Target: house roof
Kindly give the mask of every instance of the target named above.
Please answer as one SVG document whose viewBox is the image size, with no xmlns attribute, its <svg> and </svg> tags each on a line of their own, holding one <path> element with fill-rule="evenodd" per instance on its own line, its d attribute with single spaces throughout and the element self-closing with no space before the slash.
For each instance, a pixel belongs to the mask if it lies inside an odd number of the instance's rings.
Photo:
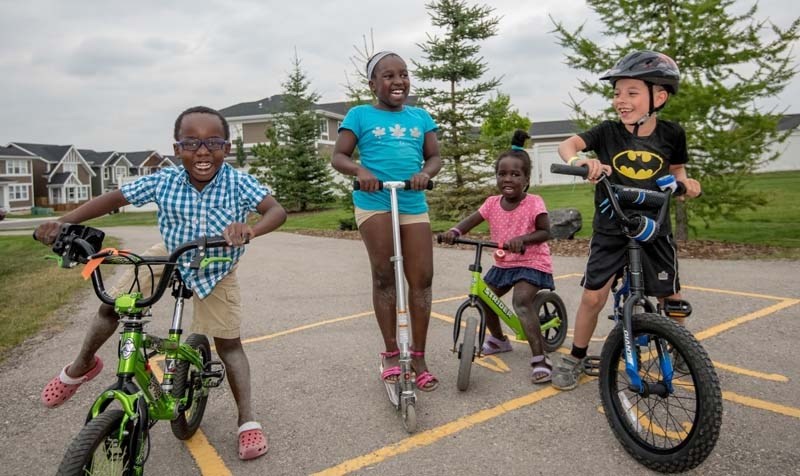
<svg viewBox="0 0 800 476">
<path fill-rule="evenodd" d="M 73 175 L 71 172 L 61 172 L 53 175 L 48 184 L 59 185 L 66 183 L 69 178 Z"/>
<path fill-rule="evenodd" d="M 572 120 L 560 120 L 556 121 L 542 121 L 533 123 L 528 131 L 531 138 L 561 136 L 569 136 L 574 134 L 580 132 L 576 123 Z"/>
<path fill-rule="evenodd" d="M 72 146 L 70 145 L 56 145 L 44 144 L 24 143 L 14 142 L 13 145 L 32 153 L 44 159 L 49 162 L 59 162 L 66 154 Z"/>
<path fill-rule="evenodd" d="M 224 108 L 218 111 L 227 118 L 236 117 L 259 116 L 275 114 L 281 112 L 284 107 L 284 94 L 275 95 L 251 102 L 245 102 Z M 352 106 L 352 102 L 347 101 L 323 103 L 314 104 L 310 109 L 327 112 L 343 117 Z M 417 102 L 417 96 L 409 96 L 406 103 L 414 106 Z"/>
<path fill-rule="evenodd" d="M 21 157 L 26 158 L 24 157 L 32 158 L 33 156 L 29 153 L 14 147 L 10 146 L 0 146 L 0 157 Z"/>
<path fill-rule="evenodd" d="M 794 129 L 800 126 L 800 114 L 788 114 L 781 117 L 778 124 L 777 129 L 781 131 Z"/>
<path fill-rule="evenodd" d="M 97 152 L 93 150 L 87 149 L 79 149 L 78 151 L 90 165 L 95 166 L 100 166 L 117 153 L 112 151 L 104 152 Z"/>
<path fill-rule="evenodd" d="M 141 166 L 148 158 L 154 154 L 157 154 L 157 152 L 153 150 L 145 151 L 128 152 L 124 153 L 128 160 L 135 166 Z"/>
</svg>

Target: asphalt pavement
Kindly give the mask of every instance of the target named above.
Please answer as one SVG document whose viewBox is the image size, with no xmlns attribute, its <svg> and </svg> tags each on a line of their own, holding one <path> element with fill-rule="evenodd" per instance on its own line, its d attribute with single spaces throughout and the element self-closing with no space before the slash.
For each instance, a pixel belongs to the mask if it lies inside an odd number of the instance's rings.
<svg viewBox="0 0 800 476">
<path fill-rule="evenodd" d="M 361 242 L 276 232 L 252 241 L 238 269 L 244 309 L 243 335 L 252 370 L 254 408 L 271 441 L 268 455 L 247 463 L 237 459 L 235 406 L 227 382 L 213 392 L 199 434 L 187 444 L 174 438 L 166 422 L 154 426 L 146 473 L 177 475 L 323 474 L 468 475 L 633 475 L 652 474 L 628 455 L 614 437 L 600 409 L 597 381 L 588 379 L 571 392 L 530 384 L 529 352 L 525 344 L 514 344 L 514 351 L 473 367 L 470 390 L 461 393 L 456 387 L 458 361 L 452 353 L 452 317 L 468 288 L 472 250 L 435 248 L 434 313 L 428 337 L 428 364 L 442 383 L 434 393 L 418 393 L 418 432 L 407 435 L 378 378 L 378 353 L 383 349 L 372 309 L 367 255 Z M 716 450 L 691 475 L 800 474 L 800 373 L 793 350 L 800 331 L 800 261 L 681 261 L 684 294 L 695 310 L 687 326 L 697 335 L 715 363 L 722 384 L 724 404 L 723 424 Z M 53 474 L 67 446 L 81 426 L 91 401 L 112 381 L 117 343 L 113 338 L 99 353 L 108 367 L 61 408 L 46 410 L 38 400 L 42 387 L 74 356 L 98 302 L 89 288 L 66 301 L 54 327 L 8 353 L 0 369 L 0 475 Z M 557 290 L 573 320 L 580 293 L 579 281 L 585 259 L 554 257 Z M 144 250 L 159 239 L 155 227 L 123 227 L 104 230 L 133 250 Z M 156 306 L 149 332 L 166 335 L 172 308 L 166 299 Z M 590 352 L 598 352 L 612 324 L 601 318 Z"/>
</svg>

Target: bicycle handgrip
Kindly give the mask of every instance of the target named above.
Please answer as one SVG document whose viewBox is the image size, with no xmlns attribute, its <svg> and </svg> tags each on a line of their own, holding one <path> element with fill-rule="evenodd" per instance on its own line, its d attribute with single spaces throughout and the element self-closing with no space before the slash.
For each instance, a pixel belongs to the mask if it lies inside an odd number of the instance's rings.
<svg viewBox="0 0 800 476">
<path fill-rule="evenodd" d="M 586 179 L 588 174 L 588 167 L 584 166 L 573 166 L 557 163 L 553 163 L 550 168 L 551 173 L 566 175 L 571 175 L 580 177 Z"/>
<path fill-rule="evenodd" d="M 353 185 L 353 190 L 360 191 L 360 183 L 358 180 L 354 180 Z M 404 183 L 405 183 L 404 190 L 411 190 L 411 184 L 410 180 L 405 180 Z M 426 187 L 427 190 L 432 190 L 434 187 L 434 182 L 431 180 L 429 180 Z M 382 190 L 384 187 L 384 181 L 379 181 L 379 190 Z"/>
</svg>

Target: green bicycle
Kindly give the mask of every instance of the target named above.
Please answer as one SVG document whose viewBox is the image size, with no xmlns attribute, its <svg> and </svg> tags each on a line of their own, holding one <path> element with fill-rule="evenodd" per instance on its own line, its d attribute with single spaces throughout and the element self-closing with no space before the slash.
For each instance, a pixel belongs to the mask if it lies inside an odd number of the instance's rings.
<svg viewBox="0 0 800 476">
<path fill-rule="evenodd" d="M 159 420 L 170 420 L 173 434 L 181 440 L 189 439 L 197 430 L 202 420 L 211 388 L 219 386 L 225 376 L 224 364 L 212 360 L 209 342 L 206 336 L 193 334 L 181 343 L 183 302 L 193 295 L 180 278 L 178 258 L 189 251 L 198 250 L 187 267 L 198 270 L 215 261 L 223 261 L 229 259 L 206 257 L 205 252 L 208 248 L 228 246 L 222 237 L 202 238 L 182 244 L 168 257 L 145 257 L 126 252 L 102 248 L 104 232 L 81 225 L 64 224 L 53 246 L 61 267 L 71 268 L 80 263 L 87 264 L 84 276 L 90 271 L 94 290 L 100 301 L 115 306 L 122 328 L 120 335 L 117 380 L 96 399 L 88 413 L 85 425 L 69 445 L 56 475 L 141 475 L 150 450 L 149 430 Z M 154 266 L 163 266 L 163 272 L 150 297 L 144 298 L 135 282 L 130 291 L 115 298 L 107 294 L 98 264 L 118 264 L 144 267 L 152 274 Z M 147 334 L 143 326 L 150 321 L 150 307 L 162 297 L 167 287 L 171 287 L 175 300 L 174 311 L 168 337 L 163 339 Z M 163 355 L 165 363 L 161 381 L 157 378 L 150 361 L 157 355 Z M 115 402 L 119 408 L 110 408 Z"/>
<path fill-rule="evenodd" d="M 462 391 L 468 390 L 472 363 L 476 356 L 480 357 L 486 332 L 485 311 L 484 306 L 492 310 L 515 334 L 517 340 L 527 340 L 522 324 L 517 316 L 485 283 L 482 276 L 481 260 L 483 248 L 499 248 L 498 243 L 474 240 L 458 237 L 453 243 L 475 245 L 475 260 L 469 267 L 472 277 L 469 295 L 456 311 L 453 333 L 453 351 L 459 357 L 459 368 L 457 382 L 457 388 Z M 566 338 L 568 326 L 568 319 L 565 306 L 561 298 L 552 290 L 540 290 L 534 299 L 533 307 L 539 318 L 540 328 L 543 335 L 545 352 L 554 352 L 559 348 Z M 462 324 L 465 315 L 467 316 L 465 321 L 463 339 L 459 345 Z M 438 243 L 444 242 L 440 234 L 437 238 Z"/>
</svg>

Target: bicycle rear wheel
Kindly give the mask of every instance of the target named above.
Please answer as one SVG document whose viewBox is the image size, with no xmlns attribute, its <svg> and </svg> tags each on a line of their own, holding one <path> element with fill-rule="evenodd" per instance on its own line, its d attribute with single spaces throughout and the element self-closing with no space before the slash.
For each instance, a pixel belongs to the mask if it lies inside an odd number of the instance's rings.
<svg viewBox="0 0 800 476">
<path fill-rule="evenodd" d="M 559 324 L 555 327 L 550 327 L 542 330 L 545 352 L 555 352 L 563 343 L 567 335 L 568 327 L 568 319 L 565 305 L 560 297 L 555 292 L 547 291 L 539 291 L 536 296 L 533 303 L 534 313 L 539 316 L 539 323 L 542 328 L 547 327 L 547 324 L 555 319 L 559 319 Z"/>
<path fill-rule="evenodd" d="M 703 462 L 712 451 L 718 439 L 722 417 L 722 402 L 719 381 L 711 361 L 704 349 L 687 329 L 658 314 L 644 313 L 633 316 L 631 341 L 639 351 L 639 375 L 646 388 L 640 393 L 629 388 L 630 380 L 625 371 L 625 357 L 622 325 L 617 325 L 609 335 L 603 347 L 600 366 L 600 394 L 608 421 L 615 435 L 627 452 L 643 465 L 660 472 L 681 472 L 694 468 Z M 664 367 L 659 358 L 671 359 L 668 348 L 675 348 L 688 364 L 689 373 L 674 372 L 671 379 L 664 375 Z M 665 385 L 671 381 L 672 389 Z"/>
<path fill-rule="evenodd" d="M 199 427 L 203 417 L 208 398 L 208 389 L 204 387 L 202 375 L 206 364 L 210 361 L 211 357 L 209 341 L 205 335 L 193 334 L 186 339 L 185 343 L 200 353 L 203 368 L 199 368 L 185 360 L 179 361 L 175 375 L 172 396 L 176 398 L 188 398 L 191 392 L 191 401 L 187 402 L 187 406 L 171 423 L 172 432 L 179 439 L 184 440 L 192 437 Z"/>
<path fill-rule="evenodd" d="M 57 476 L 116 475 L 134 475 L 136 462 L 143 464 L 145 458 L 140 453 L 144 450 L 146 438 L 135 428 L 135 424 L 129 420 L 123 424 L 125 413 L 120 410 L 107 410 L 86 424 L 67 449 L 57 472 Z"/>
</svg>

